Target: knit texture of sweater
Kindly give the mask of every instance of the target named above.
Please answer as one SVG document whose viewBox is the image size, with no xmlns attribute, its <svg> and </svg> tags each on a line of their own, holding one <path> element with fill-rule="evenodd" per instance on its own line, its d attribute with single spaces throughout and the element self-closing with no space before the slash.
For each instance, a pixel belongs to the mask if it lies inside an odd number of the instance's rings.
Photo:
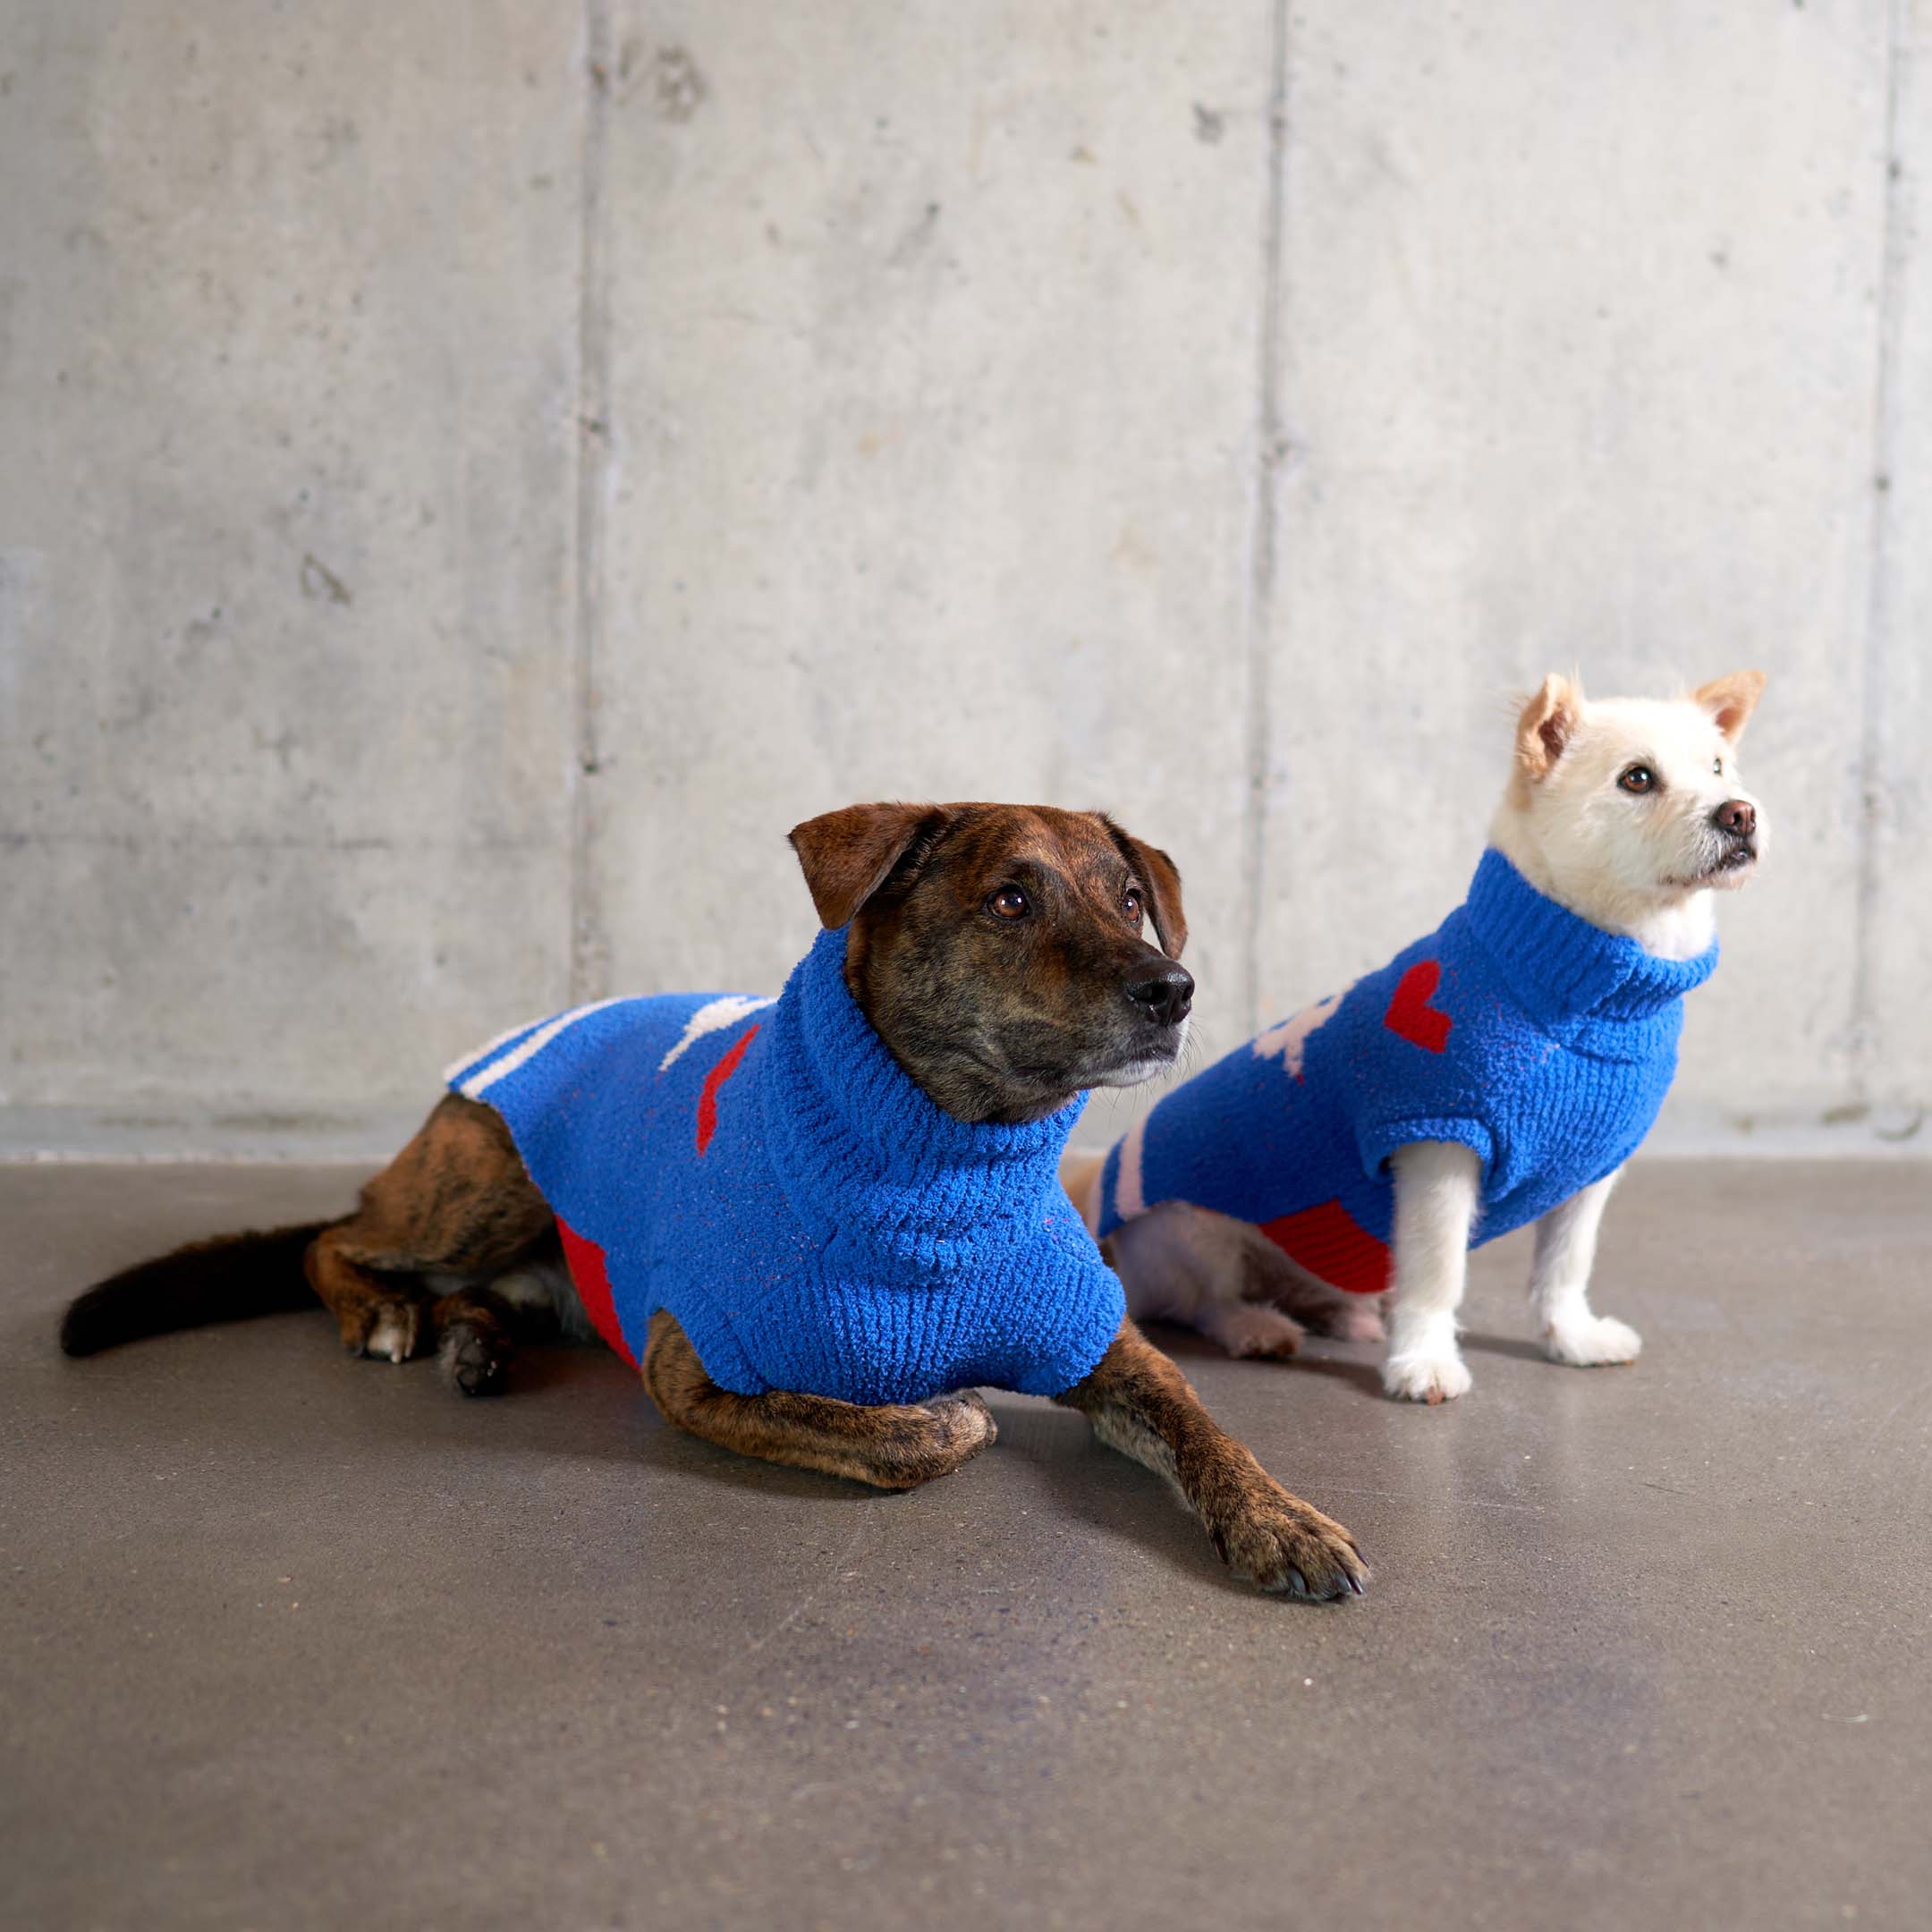
<svg viewBox="0 0 1932 1932">
<path fill-rule="evenodd" d="M 744 1395 L 779 1388 L 867 1404 L 919 1402 L 953 1388 L 982 1385 L 1051 1396 L 1083 1379 L 1113 1340 L 1125 1314 L 1122 1289 L 1057 1183 L 1057 1160 L 1087 1097 L 1036 1123 L 971 1125 L 943 1112 L 900 1066 L 853 1000 L 843 977 L 846 932 L 823 931 L 775 1000 L 698 994 L 606 1001 L 511 1032 L 448 1071 L 448 1085 L 501 1114 L 535 1183 L 556 1216 L 577 1289 L 602 1336 L 635 1366 L 653 1312 L 671 1310 L 716 1384 Z"/>
<path fill-rule="evenodd" d="M 1394 1191 L 1387 1160 L 1396 1148 L 1417 1141 L 1462 1142 L 1481 1160 L 1480 1217 L 1470 1239 L 1479 1245 L 1532 1221 L 1623 1165 L 1650 1129 L 1674 1072 L 1684 994 L 1707 980 L 1717 962 L 1716 945 L 1691 961 L 1667 961 L 1589 923 L 1534 889 L 1498 851 L 1483 855 L 1466 901 L 1435 932 L 1351 987 L 1262 1034 L 1171 1093 L 1109 1153 L 1102 1174 L 1096 1230 L 1103 1235 L 1158 1202 L 1181 1200 L 1254 1222 L 1304 1269 L 1337 1288 L 1372 1294 L 1388 1287 Z"/>
</svg>

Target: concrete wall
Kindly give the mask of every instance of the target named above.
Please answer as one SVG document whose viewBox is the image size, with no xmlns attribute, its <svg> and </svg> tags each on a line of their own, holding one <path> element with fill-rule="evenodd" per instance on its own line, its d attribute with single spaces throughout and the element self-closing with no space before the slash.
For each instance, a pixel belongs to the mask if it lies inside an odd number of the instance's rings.
<svg viewBox="0 0 1932 1932">
<path fill-rule="evenodd" d="M 420 1105 L 444 1057 L 515 1018 L 608 988 L 774 985 L 811 925 L 782 834 L 806 814 L 869 794 L 1021 796 L 1110 806 L 1182 861 L 1210 1045 L 1335 985 L 1433 921 L 1460 893 L 1499 783 L 1512 689 L 1574 665 L 1597 691 L 1656 690 L 1754 663 L 1772 674 L 1747 762 L 1777 822 L 1775 863 L 1726 913 L 1727 964 L 1692 1011 L 1673 1137 L 1903 1145 L 1932 1097 L 1932 674 L 1931 0 L 1435 9 L 1339 0 L 1185 8 L 1144 0 L 536 4 L 20 0 L 0 42 L 0 1089 L 17 1143 L 80 1144 L 104 1122 L 134 1143 L 199 1120 L 243 1140 Z"/>
</svg>

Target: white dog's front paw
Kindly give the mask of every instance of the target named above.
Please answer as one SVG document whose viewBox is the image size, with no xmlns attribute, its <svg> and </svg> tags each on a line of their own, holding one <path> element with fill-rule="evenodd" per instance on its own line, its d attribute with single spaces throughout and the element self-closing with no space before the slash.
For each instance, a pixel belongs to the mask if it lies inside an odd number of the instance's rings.
<svg viewBox="0 0 1932 1932">
<path fill-rule="evenodd" d="M 1453 1346 L 1446 1350 L 1402 1352 L 1390 1356 L 1385 1363 L 1383 1377 L 1384 1390 L 1393 1398 L 1436 1404 L 1467 1393 L 1472 1383 L 1470 1373 Z"/>
<path fill-rule="evenodd" d="M 1552 1360 L 1576 1366 L 1625 1364 L 1636 1360 L 1642 1346 L 1640 1335 L 1625 1323 L 1613 1318 L 1588 1315 L 1551 1324 L 1546 1331 L 1546 1349 Z"/>
</svg>

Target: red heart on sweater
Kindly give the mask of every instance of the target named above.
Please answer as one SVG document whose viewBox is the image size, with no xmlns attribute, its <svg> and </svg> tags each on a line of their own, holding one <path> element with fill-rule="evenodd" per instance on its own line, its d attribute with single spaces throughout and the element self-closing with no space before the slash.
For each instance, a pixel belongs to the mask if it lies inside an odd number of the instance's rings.
<svg viewBox="0 0 1932 1932">
<path fill-rule="evenodd" d="M 1439 1054 L 1445 1051 L 1453 1026 L 1449 1015 L 1428 1004 L 1442 979 L 1440 962 L 1433 959 L 1416 962 L 1402 977 L 1384 1016 L 1384 1026 L 1398 1036 L 1428 1051 Z"/>
</svg>

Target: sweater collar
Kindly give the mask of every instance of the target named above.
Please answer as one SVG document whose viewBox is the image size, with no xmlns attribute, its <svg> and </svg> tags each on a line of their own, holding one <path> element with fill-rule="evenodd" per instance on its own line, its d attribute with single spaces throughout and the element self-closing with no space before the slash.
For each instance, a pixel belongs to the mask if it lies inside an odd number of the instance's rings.
<svg viewBox="0 0 1932 1932">
<path fill-rule="evenodd" d="M 1535 889 L 1499 851 L 1490 848 L 1479 864 L 1465 905 L 1471 929 L 1526 1012 L 1547 1029 L 1581 1021 L 1610 1029 L 1658 1018 L 1710 977 L 1718 961 L 1717 944 L 1689 961 L 1668 960 L 1648 953 L 1635 939 L 1598 928 Z"/>
<path fill-rule="evenodd" d="M 821 929 L 807 956 L 793 969 L 772 1019 L 782 1103 L 796 1131 L 784 1137 L 800 1148 L 820 1139 L 824 1152 L 857 1159 L 878 1177 L 924 1186 L 943 1176 L 977 1175 L 987 1183 L 1013 1187 L 1025 1176 L 1055 1175 L 1061 1153 L 1088 1100 L 1085 1092 L 1040 1120 L 1017 1124 L 966 1123 L 941 1109 L 901 1066 L 852 997 L 843 974 L 849 928 Z M 972 1189 L 979 1212 L 987 1205 L 982 1190 Z"/>
</svg>

